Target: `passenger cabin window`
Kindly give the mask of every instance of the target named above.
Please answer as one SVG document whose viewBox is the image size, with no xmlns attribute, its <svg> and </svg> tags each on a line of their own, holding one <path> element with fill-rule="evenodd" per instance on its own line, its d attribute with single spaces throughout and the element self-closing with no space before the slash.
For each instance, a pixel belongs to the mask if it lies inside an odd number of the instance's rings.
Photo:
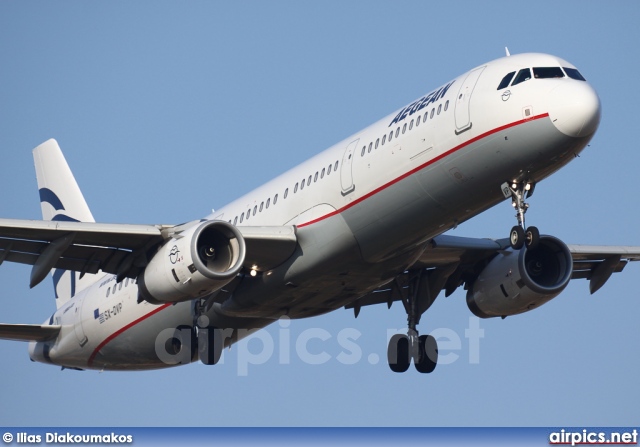
<svg viewBox="0 0 640 447">
<path fill-rule="evenodd" d="M 538 79 L 553 78 L 560 78 L 564 77 L 564 74 L 560 68 L 561 67 L 534 67 L 533 70 L 534 78 Z"/>
<path fill-rule="evenodd" d="M 498 87 L 497 90 L 500 90 L 506 88 L 509 84 L 513 78 L 516 72 L 514 71 L 509 73 L 503 78 Z"/>
<path fill-rule="evenodd" d="M 529 68 L 526 68 L 519 71 L 512 85 L 513 86 L 531 79 L 531 73 Z"/>
<path fill-rule="evenodd" d="M 586 79 L 581 75 L 577 69 L 573 68 L 563 67 L 566 73 L 569 78 L 577 80 L 586 81 Z"/>
</svg>

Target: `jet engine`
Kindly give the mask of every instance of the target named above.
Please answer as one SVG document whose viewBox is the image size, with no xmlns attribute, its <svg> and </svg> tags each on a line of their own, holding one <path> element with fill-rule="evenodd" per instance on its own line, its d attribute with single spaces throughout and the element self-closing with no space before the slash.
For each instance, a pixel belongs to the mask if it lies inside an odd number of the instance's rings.
<svg viewBox="0 0 640 447">
<path fill-rule="evenodd" d="M 467 292 L 467 304 L 472 313 L 481 318 L 502 317 L 523 313 L 538 307 L 554 298 L 564 290 L 571 278 L 573 267 L 573 259 L 567 246 L 560 240 L 551 236 L 541 236 L 539 245 L 534 249 L 523 248 L 519 250 L 508 249 L 494 257 L 482 271 Z"/>
<path fill-rule="evenodd" d="M 138 280 L 140 293 L 148 301 L 156 304 L 160 303 L 188 301 L 215 292 L 233 280 L 242 267 L 245 257 L 245 241 L 237 228 L 224 221 L 208 221 L 176 235 L 165 243 L 153 257 Z"/>
</svg>

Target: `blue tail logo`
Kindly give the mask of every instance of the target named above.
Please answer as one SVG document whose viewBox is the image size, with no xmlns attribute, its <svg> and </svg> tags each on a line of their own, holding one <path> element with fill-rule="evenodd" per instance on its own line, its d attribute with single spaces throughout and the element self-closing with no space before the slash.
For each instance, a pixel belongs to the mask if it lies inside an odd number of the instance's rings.
<svg viewBox="0 0 640 447">
<path fill-rule="evenodd" d="M 47 188 L 38 189 L 41 203 L 48 203 L 57 211 L 64 211 L 65 207 L 59 197 L 54 192 Z M 58 284 L 64 274 L 67 270 L 55 269 L 53 273 L 54 290 L 56 299 L 58 299 Z M 80 221 L 62 213 L 58 213 L 50 220 L 55 221 L 80 222 Z M 68 271 L 70 273 L 71 285 L 71 296 L 75 296 L 76 282 L 76 276 L 74 271 Z"/>
</svg>

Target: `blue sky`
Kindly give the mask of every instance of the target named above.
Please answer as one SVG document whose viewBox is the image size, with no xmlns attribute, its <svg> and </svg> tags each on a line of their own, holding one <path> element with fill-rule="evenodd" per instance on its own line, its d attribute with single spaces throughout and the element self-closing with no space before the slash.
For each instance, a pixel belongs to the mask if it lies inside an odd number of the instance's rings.
<svg viewBox="0 0 640 447">
<path fill-rule="evenodd" d="M 640 4 L 633 2 L 397 2 L 42 2 L 0 1 L 0 149 L 3 159 L 0 180 L 0 217 L 39 220 L 40 214 L 31 149 L 48 138 L 57 138 L 98 221 L 126 223 L 177 223 L 199 218 L 476 65 L 503 56 L 505 51 L 552 53 L 573 62 L 599 93 L 604 110 L 600 130 L 580 158 L 537 187 L 526 221 L 570 243 L 639 245 L 637 191 L 639 92 L 637 87 Z M 0 341 L 0 425 L 267 426 L 529 426 L 638 425 L 640 327 L 637 282 L 640 266 L 631 265 L 592 297 L 585 281 L 574 281 L 561 296 L 534 312 L 502 320 L 480 320 L 484 336 L 475 352 L 464 334 L 472 323 L 461 289 L 449 298 L 440 297 L 421 321 L 422 332 L 435 331 L 450 338 L 449 360 L 431 375 L 391 373 L 384 360 L 387 331 L 404 327 L 406 317 L 400 306 L 363 309 L 358 319 L 343 309 L 321 317 L 272 326 L 264 336 L 275 341 L 275 353 L 266 363 L 243 368 L 240 347 L 225 353 L 225 364 L 212 367 L 196 364 L 164 371 L 128 373 L 75 372 L 29 362 L 25 344 Z M 29 291 L 29 267 L 4 263 L 0 268 L 0 321 L 12 323 L 41 323 L 54 310 L 53 293 L 49 280 Z M 507 201 L 457 228 L 452 235 L 504 238 L 516 219 Z M 296 354 L 295 341 L 310 334 L 329 334 L 328 340 L 312 340 L 308 350 L 330 357 L 323 365 L 311 365 Z M 339 361 L 341 331 L 357 335 L 361 358 L 352 365 Z M 259 353 L 263 345 L 255 340 L 243 352 Z"/>
</svg>

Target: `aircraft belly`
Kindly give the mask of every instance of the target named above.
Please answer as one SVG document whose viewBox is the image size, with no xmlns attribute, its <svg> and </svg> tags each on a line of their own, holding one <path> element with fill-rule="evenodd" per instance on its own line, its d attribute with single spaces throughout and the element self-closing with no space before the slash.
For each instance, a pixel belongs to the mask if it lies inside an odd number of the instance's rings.
<svg viewBox="0 0 640 447">
<path fill-rule="evenodd" d="M 344 281 L 339 280 L 349 275 L 353 267 L 362 263 L 356 240 L 341 215 L 336 215 L 297 230 L 298 244 L 295 252 L 287 262 L 270 272 L 264 273 L 256 277 L 245 277 L 231 297 L 222 303 L 218 311 L 222 315 L 228 317 L 247 317 L 276 319 L 284 315 L 296 318 L 303 313 L 322 313 L 342 306 L 341 298 L 352 293 L 344 290 L 349 288 Z M 318 306 L 325 311 L 317 311 Z"/>
<path fill-rule="evenodd" d="M 99 353 L 95 357 L 91 367 L 98 369 L 102 367 L 106 369 L 154 369 L 177 365 L 170 360 L 172 353 L 166 352 L 166 343 L 176 330 L 184 329 L 190 330 L 193 324 L 192 303 L 177 303 L 165 309 L 142 321 L 119 334 L 111 341 L 101 348 Z M 189 350 L 192 346 L 184 346 Z M 168 354 L 161 359 L 163 353 Z"/>
</svg>

